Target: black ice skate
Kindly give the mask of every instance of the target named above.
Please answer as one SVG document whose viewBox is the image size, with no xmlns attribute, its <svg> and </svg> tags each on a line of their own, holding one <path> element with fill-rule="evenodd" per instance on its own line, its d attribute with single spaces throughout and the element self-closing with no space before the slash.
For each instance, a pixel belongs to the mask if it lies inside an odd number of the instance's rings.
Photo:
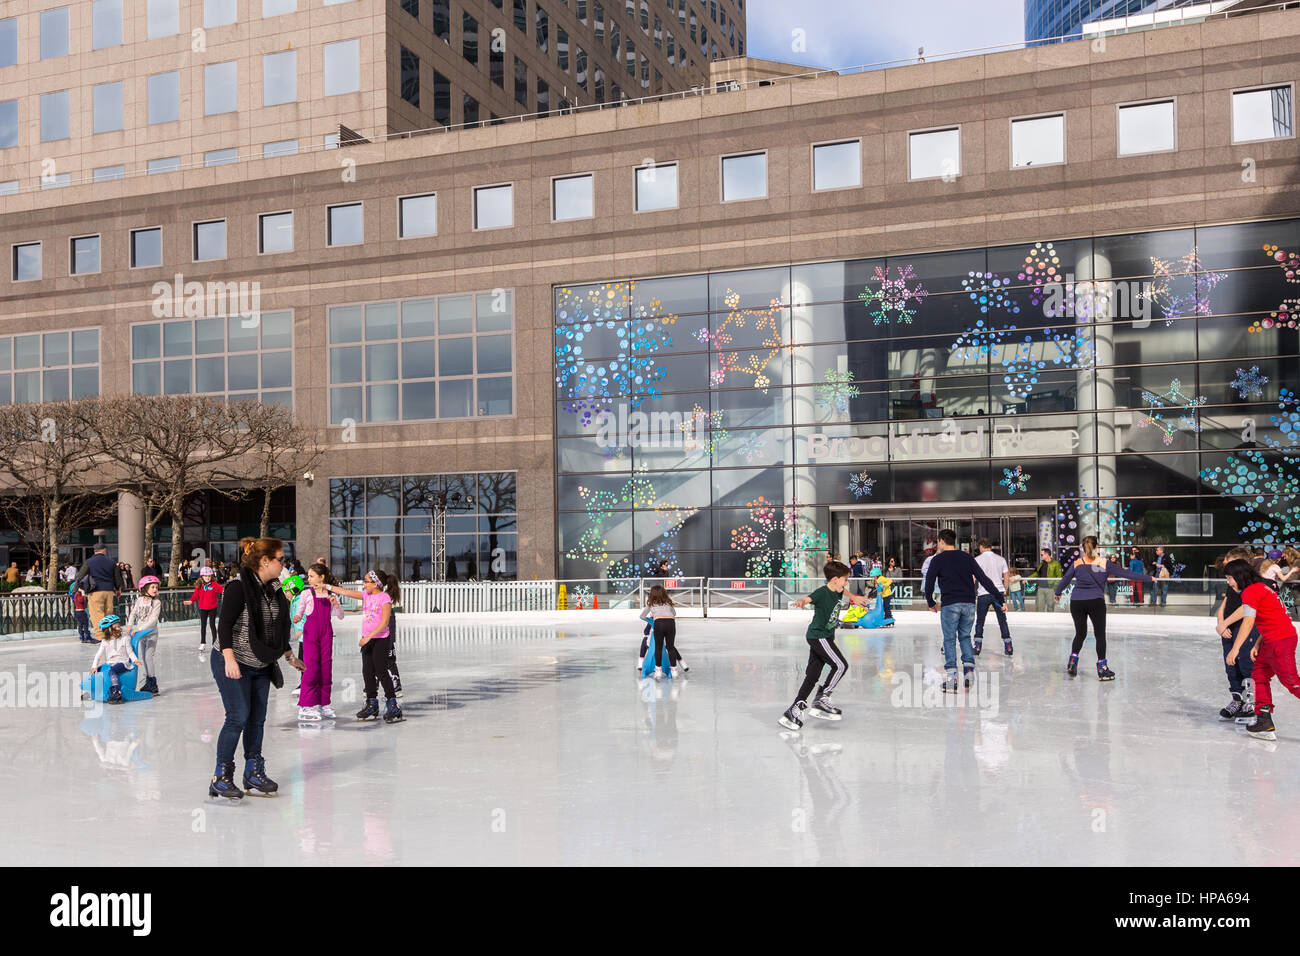
<svg viewBox="0 0 1300 956">
<path fill-rule="evenodd" d="M 1101 681 L 1113 681 L 1115 678 L 1115 673 L 1109 668 L 1106 660 L 1102 659 L 1097 662 L 1098 679 Z"/>
<path fill-rule="evenodd" d="M 1077 676 L 1078 654 L 1074 653 L 1071 653 L 1067 662 L 1067 675 L 1073 677 Z"/>
<path fill-rule="evenodd" d="M 1253 712 L 1247 708 L 1240 694 L 1233 692 L 1231 702 L 1224 708 L 1219 711 L 1219 719 L 1225 721 L 1237 721 L 1242 718 L 1247 717 L 1253 719 Z"/>
<path fill-rule="evenodd" d="M 955 669 L 948 672 L 942 686 L 943 693 L 957 693 L 958 687 L 956 672 Z"/>
<path fill-rule="evenodd" d="M 386 703 L 386 708 L 383 717 L 384 722 L 389 723 L 399 722 L 405 720 L 400 706 L 395 698 L 387 698 Z"/>
<path fill-rule="evenodd" d="M 379 718 L 379 708 L 377 698 L 367 698 L 363 707 L 356 715 L 356 719 L 361 720 L 373 720 Z"/>
<path fill-rule="evenodd" d="M 110 704 L 123 704 L 123 696 L 119 685 L 113 685 L 110 689 L 107 701 Z"/>
<path fill-rule="evenodd" d="M 278 789 L 278 784 L 267 776 L 265 772 L 265 762 L 262 757 L 247 759 L 244 773 L 243 784 L 246 793 L 268 796 L 274 795 Z"/>
<path fill-rule="evenodd" d="M 1004 655 L 1009 657 L 1013 655 L 1013 644 L 1011 639 L 1006 639 L 1004 642 Z"/>
<path fill-rule="evenodd" d="M 963 683 L 965 688 L 970 688 L 975 681 L 975 668 L 968 665 L 964 666 L 963 675 Z"/>
<path fill-rule="evenodd" d="M 816 699 L 809 712 L 814 716 L 822 719 L 838 721 L 842 719 L 842 711 L 831 703 L 829 696 L 825 694 L 820 694 Z"/>
<path fill-rule="evenodd" d="M 1266 711 L 1260 711 L 1253 722 L 1247 725 L 1247 730 L 1252 738 L 1267 740 L 1276 740 L 1275 726 L 1270 713 Z"/>
<path fill-rule="evenodd" d="M 223 798 L 233 801 L 238 801 L 244 796 L 243 792 L 233 783 L 234 763 L 218 763 L 216 767 L 209 789 L 209 796 Z"/>
<path fill-rule="evenodd" d="M 803 725 L 803 713 L 806 706 L 803 702 L 798 702 L 787 709 L 779 719 L 779 723 L 790 730 L 797 732 L 800 731 Z"/>
<path fill-rule="evenodd" d="M 982 638 L 975 638 L 973 642 L 973 652 L 975 656 L 980 656 L 982 649 Z"/>
<path fill-rule="evenodd" d="M 146 679 L 143 685 L 140 689 L 143 691 L 148 692 L 156 696 L 160 694 L 157 683 L 156 677 L 152 676 Z"/>
</svg>

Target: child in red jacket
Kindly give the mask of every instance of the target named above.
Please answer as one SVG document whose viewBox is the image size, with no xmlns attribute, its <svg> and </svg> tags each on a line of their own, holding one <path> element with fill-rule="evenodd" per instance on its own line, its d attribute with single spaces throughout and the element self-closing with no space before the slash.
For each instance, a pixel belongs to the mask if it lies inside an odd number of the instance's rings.
<svg viewBox="0 0 1300 956">
<path fill-rule="evenodd" d="M 1254 662 L 1251 676 L 1254 682 L 1256 720 L 1246 728 L 1252 736 L 1269 740 L 1276 740 L 1275 727 L 1271 715 L 1273 709 L 1270 682 L 1273 675 L 1293 695 L 1300 697 L 1300 675 L 1297 671 L 1296 656 L 1298 637 L 1296 629 L 1277 595 L 1246 560 L 1235 560 L 1226 565 L 1224 573 L 1231 587 L 1241 595 L 1241 607 L 1224 620 L 1219 634 L 1226 637 L 1230 625 L 1241 619 L 1234 644 L 1226 656 L 1226 664 L 1233 665 L 1251 631 L 1258 628 L 1259 638 L 1250 653 Z"/>
<path fill-rule="evenodd" d="M 199 607 L 200 633 L 199 653 L 207 651 L 206 640 L 207 623 L 211 623 L 213 639 L 213 649 L 217 649 L 217 624 L 220 599 L 224 589 L 222 585 L 215 581 L 213 569 L 209 567 L 202 567 L 200 579 L 190 599 L 184 602 L 187 606 L 197 602 Z"/>
</svg>

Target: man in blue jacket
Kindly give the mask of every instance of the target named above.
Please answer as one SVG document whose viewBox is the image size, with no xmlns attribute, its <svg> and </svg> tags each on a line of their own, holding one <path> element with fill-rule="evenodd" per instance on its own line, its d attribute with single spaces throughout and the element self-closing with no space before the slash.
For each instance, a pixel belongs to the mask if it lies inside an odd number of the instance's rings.
<svg viewBox="0 0 1300 956">
<path fill-rule="evenodd" d="M 121 584 L 120 572 L 115 563 L 108 558 L 106 545 L 99 544 L 86 564 L 82 580 L 87 581 L 85 589 L 89 592 L 88 605 L 89 617 L 92 622 L 96 622 L 113 612 L 113 601 L 116 596 L 120 596 Z M 98 636 L 98 629 L 92 629 L 92 634 Z"/>
<path fill-rule="evenodd" d="M 956 533 L 949 528 L 939 531 L 939 549 L 930 562 L 924 578 L 924 595 L 930 611 L 939 610 L 943 634 L 946 677 L 943 686 L 944 692 L 957 693 L 956 646 L 960 641 L 965 687 L 971 686 L 975 668 L 971 636 L 976 616 L 976 581 L 1001 607 L 1002 613 L 1006 612 L 1005 596 L 1001 587 L 993 582 L 968 552 L 956 550 Z M 943 595 L 942 610 L 937 609 L 933 595 L 936 581 Z"/>
</svg>

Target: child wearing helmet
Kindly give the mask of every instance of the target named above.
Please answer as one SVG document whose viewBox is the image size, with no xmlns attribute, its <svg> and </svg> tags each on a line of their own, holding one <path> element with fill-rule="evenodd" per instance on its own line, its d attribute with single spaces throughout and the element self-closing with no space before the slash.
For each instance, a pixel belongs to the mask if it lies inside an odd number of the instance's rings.
<svg viewBox="0 0 1300 956">
<path fill-rule="evenodd" d="M 123 702 L 120 684 L 120 675 L 139 663 L 131 647 L 130 640 L 123 633 L 122 623 L 116 614 L 108 614 L 96 624 L 102 638 L 91 666 L 91 675 L 95 674 L 103 664 L 108 666 L 111 684 L 108 700 L 109 704 L 119 704 Z"/>
<path fill-rule="evenodd" d="M 183 603 L 188 606 L 197 602 L 199 608 L 200 638 L 199 653 L 203 653 L 207 651 L 206 639 L 208 627 L 210 623 L 213 639 L 213 650 L 217 649 L 217 626 L 220 598 L 224 589 L 222 585 L 216 581 L 213 568 L 205 566 L 200 569 L 200 578 L 189 600 Z"/>
<path fill-rule="evenodd" d="M 126 635 L 129 640 L 134 639 L 139 635 L 138 646 L 138 657 L 144 681 L 138 684 L 139 689 L 156 695 L 160 693 L 153 670 L 153 654 L 157 641 L 157 631 L 161 608 L 161 601 L 158 596 L 161 582 L 154 575 L 145 575 L 138 583 L 138 598 L 133 605 L 125 626 Z"/>
</svg>

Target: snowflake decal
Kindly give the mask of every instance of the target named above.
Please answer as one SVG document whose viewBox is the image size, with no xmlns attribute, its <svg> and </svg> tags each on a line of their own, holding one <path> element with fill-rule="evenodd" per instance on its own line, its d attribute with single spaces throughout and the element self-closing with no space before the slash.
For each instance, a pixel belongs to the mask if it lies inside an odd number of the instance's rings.
<svg viewBox="0 0 1300 956">
<path fill-rule="evenodd" d="M 575 600 L 575 607 L 580 606 L 588 608 L 591 606 L 592 594 L 592 589 L 586 585 L 581 585 L 574 588 L 572 592 Z"/>
<path fill-rule="evenodd" d="M 1248 333 L 1261 333 L 1271 328 L 1300 329 L 1300 298 L 1290 298 L 1282 301 L 1277 308 L 1271 312 L 1268 317 L 1260 320 L 1255 320 L 1248 329 Z"/>
<path fill-rule="evenodd" d="M 1212 315 L 1210 293 L 1228 274 L 1204 271 L 1197 248 L 1193 247 L 1190 253 L 1177 260 L 1166 260 L 1151 256 L 1153 278 L 1148 287 L 1139 294 L 1157 305 L 1164 314 L 1167 327 L 1176 319 L 1196 315 Z"/>
<path fill-rule="evenodd" d="M 848 483 L 848 489 L 857 500 L 872 495 L 876 479 L 870 477 L 866 471 L 850 475 Z"/>
<path fill-rule="evenodd" d="M 783 509 L 760 495 L 746 504 L 749 511 L 749 522 L 730 531 L 730 545 L 733 550 L 749 553 L 746 564 L 746 577 L 809 577 L 810 556 L 825 552 L 829 543 L 826 533 L 817 529 L 815 523 L 802 515 L 802 507 L 796 498 Z M 784 547 L 774 546 L 771 539 L 774 534 Z"/>
<path fill-rule="evenodd" d="M 828 370 L 825 375 L 823 383 L 817 386 L 817 403 L 819 407 L 832 409 L 838 413 L 843 414 L 848 412 L 849 400 L 858 396 L 860 392 L 857 385 L 853 384 L 853 373 L 849 371 Z"/>
<path fill-rule="evenodd" d="M 1021 466 L 1017 465 L 1014 469 L 1004 468 L 1003 473 L 1004 477 L 998 483 L 1006 488 L 1009 495 L 1027 491 L 1028 485 L 1031 475 L 1023 471 Z"/>
<path fill-rule="evenodd" d="M 778 299 L 771 299 L 766 309 L 740 309 L 740 294 L 729 288 L 723 300 L 729 311 L 726 317 L 711 334 L 706 329 L 696 333 L 701 342 L 711 341 L 721 349 L 733 343 L 733 330 L 744 330 L 752 320 L 754 333 L 762 336 L 761 347 L 767 350 L 766 355 L 750 350 L 742 354 L 738 351 L 721 351 L 717 352 L 718 368 L 710 373 L 711 384 L 716 387 L 724 384 L 729 373 L 751 376 L 754 387 L 766 394 L 771 382 L 766 372 L 769 364 L 784 347 L 779 320 L 785 305 Z"/>
<path fill-rule="evenodd" d="M 1012 299 L 1009 293 L 1010 279 L 1000 277 L 996 274 L 979 271 L 970 271 L 967 278 L 962 279 L 962 287 L 966 290 L 971 301 L 979 306 L 982 313 L 994 311 L 1017 315 L 1021 308 Z"/>
<path fill-rule="evenodd" d="M 1300 253 L 1284 251 L 1274 244 L 1267 244 L 1262 247 L 1265 254 L 1277 262 L 1284 273 L 1287 282 L 1300 283 Z"/>
<path fill-rule="evenodd" d="M 1036 242 L 1026 257 L 1016 278 L 1029 284 L 1030 288 L 1029 292 L 1031 304 L 1038 305 L 1046 298 L 1045 286 L 1060 282 L 1060 259 L 1051 242 Z"/>
<path fill-rule="evenodd" d="M 912 281 L 917 279 L 910 264 L 899 267 L 892 267 L 897 278 L 889 279 L 889 268 L 876 266 L 874 270 L 878 287 L 873 289 L 870 281 L 859 296 L 876 325 L 889 324 L 912 324 L 917 309 L 908 303 L 915 302 L 917 306 L 929 294 L 918 281 L 912 286 Z"/>
<path fill-rule="evenodd" d="M 701 449 L 705 455 L 712 455 L 729 435 L 723 425 L 724 411 L 720 410 L 709 414 L 697 403 L 679 426 L 685 437 L 683 444 L 686 450 L 694 450 Z M 707 423 L 709 434 L 707 442 L 704 435 L 696 433 L 695 424 L 700 421 Z"/>
<path fill-rule="evenodd" d="M 1263 386 L 1268 383 L 1268 378 L 1260 374 L 1259 366 L 1252 366 L 1248 371 L 1240 368 L 1236 369 L 1236 376 L 1230 386 L 1238 390 L 1240 398 L 1244 400 L 1263 398 Z"/>
<path fill-rule="evenodd" d="M 975 324 L 957 337 L 950 348 L 957 357 L 966 360 L 979 360 L 987 357 L 993 348 L 1002 344 L 1006 337 L 1017 330 L 1014 325 L 997 328 L 986 325 L 983 320 L 977 320 Z"/>
<path fill-rule="evenodd" d="M 1141 396 L 1148 409 L 1138 423 L 1139 427 L 1153 426 L 1162 432 L 1164 445 L 1172 444 L 1175 434 L 1180 431 L 1198 433 L 1202 430 L 1195 410 L 1206 403 L 1207 399 L 1203 396 L 1194 398 L 1185 394 L 1178 379 L 1172 379 L 1169 390 L 1159 394 L 1144 390 Z M 1165 417 L 1167 413 L 1171 416 L 1178 415 L 1175 422 Z"/>
<path fill-rule="evenodd" d="M 1043 329 L 1042 338 L 1036 339 L 1031 335 L 1025 335 L 1022 341 L 1002 348 L 1000 362 L 1005 386 L 1011 394 L 1024 398 L 1031 394 L 1037 385 L 1041 373 L 1050 368 L 1062 368 L 1076 370 L 1091 368 L 1095 363 L 1095 344 L 1089 331 L 1084 327 L 1064 329 Z"/>
<path fill-rule="evenodd" d="M 761 457 L 762 450 L 765 446 L 765 441 L 754 435 L 749 435 L 742 439 L 737 453 L 745 458 L 747 463 L 751 463 L 757 458 Z"/>
</svg>

